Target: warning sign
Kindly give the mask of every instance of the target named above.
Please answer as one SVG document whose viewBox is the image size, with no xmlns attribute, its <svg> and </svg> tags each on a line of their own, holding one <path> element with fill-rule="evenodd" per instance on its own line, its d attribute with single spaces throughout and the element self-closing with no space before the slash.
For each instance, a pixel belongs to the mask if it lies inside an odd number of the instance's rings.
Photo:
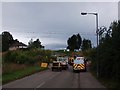
<svg viewBox="0 0 120 90">
<path fill-rule="evenodd" d="M 47 67 L 48 65 L 48 63 L 41 63 L 41 67 Z"/>
</svg>

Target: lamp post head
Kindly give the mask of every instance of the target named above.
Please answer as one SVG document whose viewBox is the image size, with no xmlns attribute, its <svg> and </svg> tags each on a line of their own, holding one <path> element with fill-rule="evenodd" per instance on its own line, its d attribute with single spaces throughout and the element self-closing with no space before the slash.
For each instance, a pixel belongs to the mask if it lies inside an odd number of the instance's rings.
<svg viewBox="0 0 120 90">
<path fill-rule="evenodd" d="M 87 15 L 87 13 L 82 12 L 81 15 Z"/>
<path fill-rule="evenodd" d="M 99 14 L 97 13 L 89 13 L 81 12 L 81 16 L 82 15 L 92 14 L 97 16 Z"/>
</svg>

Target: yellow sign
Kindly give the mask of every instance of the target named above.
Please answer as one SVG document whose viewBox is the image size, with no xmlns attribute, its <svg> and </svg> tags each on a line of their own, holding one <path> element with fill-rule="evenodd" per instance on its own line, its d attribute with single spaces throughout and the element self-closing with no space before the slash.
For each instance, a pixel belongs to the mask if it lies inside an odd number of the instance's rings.
<svg viewBox="0 0 120 90">
<path fill-rule="evenodd" d="M 41 67 L 47 67 L 48 65 L 48 63 L 41 63 Z"/>
</svg>

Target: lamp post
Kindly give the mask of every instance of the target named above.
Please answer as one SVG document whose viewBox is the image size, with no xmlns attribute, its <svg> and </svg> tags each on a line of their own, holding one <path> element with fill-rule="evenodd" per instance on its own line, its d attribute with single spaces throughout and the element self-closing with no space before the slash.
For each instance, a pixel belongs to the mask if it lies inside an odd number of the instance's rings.
<svg viewBox="0 0 120 90">
<path fill-rule="evenodd" d="M 84 15 L 91 14 L 96 16 L 96 34 L 97 44 L 97 48 L 99 43 L 99 42 L 98 38 L 99 40 L 98 35 L 99 35 L 98 24 L 98 13 L 88 13 L 82 12 L 81 15 Z M 98 52 L 98 47 L 97 49 L 97 77 L 99 77 L 99 65 Z"/>
</svg>

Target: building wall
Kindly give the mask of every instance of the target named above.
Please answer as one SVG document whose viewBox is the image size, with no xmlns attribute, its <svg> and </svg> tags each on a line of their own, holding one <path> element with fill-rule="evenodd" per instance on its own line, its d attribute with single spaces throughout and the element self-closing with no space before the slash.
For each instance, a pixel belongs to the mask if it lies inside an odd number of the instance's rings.
<svg viewBox="0 0 120 90">
<path fill-rule="evenodd" d="M 27 46 L 19 46 L 19 49 L 23 48 L 27 48 Z"/>
<path fill-rule="evenodd" d="M 17 50 L 19 48 L 17 47 L 10 47 L 9 49 L 10 51 Z"/>
<path fill-rule="evenodd" d="M 13 46 L 15 47 L 10 47 L 9 49 L 10 51 L 14 50 L 27 48 L 27 46 Z"/>
</svg>

